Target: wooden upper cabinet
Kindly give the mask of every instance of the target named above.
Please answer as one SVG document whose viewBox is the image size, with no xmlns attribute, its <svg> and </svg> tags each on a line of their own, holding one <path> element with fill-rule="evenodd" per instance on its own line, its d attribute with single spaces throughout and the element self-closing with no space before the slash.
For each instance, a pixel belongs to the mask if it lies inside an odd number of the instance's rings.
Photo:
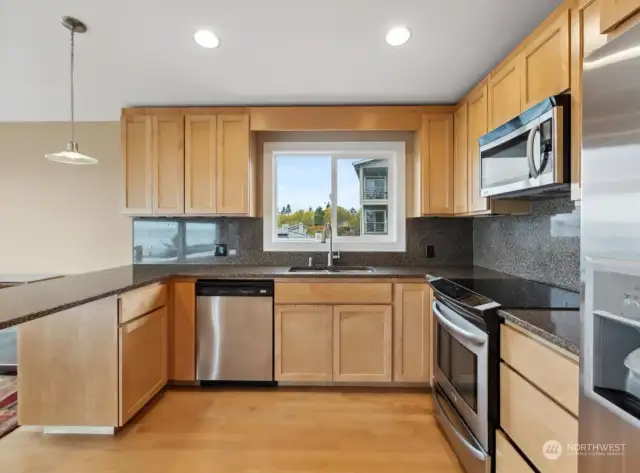
<svg viewBox="0 0 640 473">
<path fill-rule="evenodd" d="M 600 33 L 608 33 L 615 29 L 615 27 L 640 10 L 640 0 L 600 0 Z"/>
<path fill-rule="evenodd" d="M 333 310 L 331 305 L 275 305 L 275 329 L 274 334 L 275 356 L 275 380 L 280 381 L 330 381 L 333 377 Z"/>
<path fill-rule="evenodd" d="M 510 62 L 502 67 L 499 71 L 491 74 L 488 84 L 488 95 L 489 103 L 488 107 L 489 117 L 489 129 L 492 130 L 504 124 L 522 112 L 522 95 L 521 91 L 522 83 L 523 57 L 519 56 Z"/>
<path fill-rule="evenodd" d="M 218 115 L 217 121 L 217 213 L 224 214 L 249 215 L 251 210 L 250 206 L 251 192 L 250 185 L 251 173 L 250 138 L 249 115 Z"/>
<path fill-rule="evenodd" d="M 557 18 L 527 44 L 523 52 L 522 108 L 525 110 L 535 105 L 547 97 L 561 93 L 570 88 L 570 11 L 566 9 L 558 14 Z"/>
<path fill-rule="evenodd" d="M 423 215 L 453 215 L 454 199 L 453 187 L 454 183 L 453 154 L 453 116 L 448 114 L 440 115 L 424 115 L 422 121 L 422 128 L 420 133 L 421 173 L 421 203 Z"/>
<path fill-rule="evenodd" d="M 468 212 L 483 212 L 489 210 L 489 206 L 488 199 L 481 197 L 480 192 L 481 188 L 480 177 L 480 153 L 479 138 L 486 134 L 488 130 L 488 87 L 486 82 L 476 88 L 467 98 L 468 114 L 468 150 L 469 168 L 468 172 L 469 180 Z"/>
<path fill-rule="evenodd" d="M 179 214 L 184 214 L 184 117 L 180 115 L 173 115 L 165 116 L 159 115 L 152 117 L 152 133 L 153 195 L 153 213 L 162 215 Z"/>
<path fill-rule="evenodd" d="M 122 150 L 124 162 L 124 205 L 123 212 L 131 214 L 149 214 L 153 213 L 152 194 L 152 119 L 148 116 L 123 116 L 121 120 L 121 132 Z"/>
<path fill-rule="evenodd" d="M 185 121 L 185 214 L 215 214 L 216 210 L 217 190 L 217 117 L 213 115 L 187 115 Z"/>
<path fill-rule="evenodd" d="M 334 381 L 368 382 L 390 382 L 392 378 L 392 313 L 391 306 L 358 305 L 333 307 L 333 355 L 334 363 L 333 377 Z"/>
<path fill-rule="evenodd" d="M 430 382 L 431 360 L 430 352 L 431 348 L 430 291 L 429 286 L 425 283 L 395 284 L 393 346 L 394 344 L 394 381 L 407 382 Z"/>
<path fill-rule="evenodd" d="M 465 101 L 456 111 L 454 117 L 454 214 L 460 214 L 468 212 L 469 179 L 468 176 L 468 149 L 467 120 L 468 108 Z"/>
</svg>

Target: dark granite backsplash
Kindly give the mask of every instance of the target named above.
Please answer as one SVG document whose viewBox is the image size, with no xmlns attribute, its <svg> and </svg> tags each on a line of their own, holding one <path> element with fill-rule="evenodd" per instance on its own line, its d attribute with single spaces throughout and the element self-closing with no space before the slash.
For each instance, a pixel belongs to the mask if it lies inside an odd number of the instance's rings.
<svg viewBox="0 0 640 473">
<path fill-rule="evenodd" d="M 473 261 L 475 265 L 521 277 L 578 291 L 580 290 L 580 213 L 575 208 L 569 197 L 533 202 L 533 214 L 522 216 L 488 217 L 473 218 Z"/>
<path fill-rule="evenodd" d="M 311 255 L 317 265 L 325 262 L 327 253 L 285 252 L 264 252 L 262 248 L 263 236 L 263 221 L 259 218 L 238 218 L 158 219 L 136 218 L 133 225 L 134 264 L 155 263 L 199 263 L 267 265 L 287 266 L 292 265 L 306 265 Z M 407 252 L 341 252 L 340 265 L 406 266 L 435 265 L 471 265 L 473 261 L 473 247 L 472 242 L 473 224 L 471 219 L 421 218 L 407 220 Z M 235 249 L 238 253 L 233 256 L 214 256 L 214 244 L 225 244 L 228 252 Z M 435 257 L 426 259 L 426 245 L 435 245 Z"/>
</svg>

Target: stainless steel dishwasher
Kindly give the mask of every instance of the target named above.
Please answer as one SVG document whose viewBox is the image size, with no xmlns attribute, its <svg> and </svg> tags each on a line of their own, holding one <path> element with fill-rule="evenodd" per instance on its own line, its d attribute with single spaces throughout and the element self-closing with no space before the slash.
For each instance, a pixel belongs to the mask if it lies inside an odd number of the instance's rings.
<svg viewBox="0 0 640 473">
<path fill-rule="evenodd" d="M 259 382 L 273 382 L 273 335 L 274 327 L 273 304 L 273 281 L 223 281 L 201 280 L 196 283 L 196 332 L 197 336 L 196 377 L 198 381 Z"/>
</svg>

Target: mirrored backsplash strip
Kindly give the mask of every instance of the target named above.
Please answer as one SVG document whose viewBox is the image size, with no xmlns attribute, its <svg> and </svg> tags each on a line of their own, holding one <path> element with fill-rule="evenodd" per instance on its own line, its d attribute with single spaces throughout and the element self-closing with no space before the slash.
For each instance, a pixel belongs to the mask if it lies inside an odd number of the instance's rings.
<svg viewBox="0 0 640 473">
<path fill-rule="evenodd" d="M 327 252 L 263 252 L 263 222 L 261 218 L 241 218 L 221 217 L 217 218 L 134 218 L 133 223 L 133 264 L 207 263 L 215 264 L 272 265 L 282 266 L 307 265 L 310 256 L 316 265 L 326 262 Z M 471 265 L 473 261 L 473 219 L 420 218 L 407 220 L 407 252 L 342 252 L 339 264 L 347 265 L 408 266 L 439 265 Z M 427 259 L 426 252 L 429 245 L 434 247 L 434 257 Z"/>
<path fill-rule="evenodd" d="M 473 261 L 475 265 L 521 277 L 566 288 L 575 291 L 580 291 L 580 209 L 575 207 L 569 197 L 534 202 L 531 215 L 484 218 L 474 218 L 473 229 Z"/>
</svg>

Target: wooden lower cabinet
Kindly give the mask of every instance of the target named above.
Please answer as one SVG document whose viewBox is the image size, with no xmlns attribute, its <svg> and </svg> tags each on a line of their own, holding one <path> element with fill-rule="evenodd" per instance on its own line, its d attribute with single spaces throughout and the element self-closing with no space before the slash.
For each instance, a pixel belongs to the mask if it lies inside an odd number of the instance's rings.
<svg viewBox="0 0 640 473">
<path fill-rule="evenodd" d="M 196 380 L 196 370 L 195 366 L 196 354 L 196 318 L 195 295 L 195 281 L 177 280 L 172 285 L 172 313 L 170 319 L 171 330 L 169 356 L 169 379 L 176 381 L 188 382 Z"/>
<path fill-rule="evenodd" d="M 392 378 L 392 313 L 391 306 L 359 305 L 350 306 L 334 306 L 333 311 L 333 377 L 334 381 L 367 382 L 390 382 Z"/>
<path fill-rule="evenodd" d="M 496 465 L 495 473 L 535 473 L 534 471 L 511 444 L 504 434 L 504 433 L 498 430 L 496 433 L 496 455 L 495 459 Z"/>
<path fill-rule="evenodd" d="M 124 425 L 136 413 L 156 394 L 167 384 L 167 350 L 168 326 L 167 307 L 162 307 L 156 311 L 123 325 L 119 328 L 120 344 L 120 404 L 119 409 L 120 425 Z"/>
<path fill-rule="evenodd" d="M 332 306 L 324 305 L 275 305 L 275 381 L 330 381 L 333 377 L 332 369 L 333 331 L 333 311 Z"/>
<path fill-rule="evenodd" d="M 424 283 L 413 283 L 409 284 L 395 284 L 393 343 L 394 349 L 394 381 L 405 382 L 429 382 L 430 378 L 431 320 L 430 313 L 430 287 Z"/>
<path fill-rule="evenodd" d="M 551 440 L 557 441 L 565 449 L 567 445 L 578 443 L 578 420 L 544 394 L 540 390 L 517 373 L 504 363 L 500 365 L 500 423 L 501 427 L 536 467 L 540 471 L 546 473 L 578 473 L 578 457 L 574 455 L 562 455 L 557 459 L 545 457 L 544 444 Z M 552 365 L 548 369 L 555 369 Z"/>
</svg>

